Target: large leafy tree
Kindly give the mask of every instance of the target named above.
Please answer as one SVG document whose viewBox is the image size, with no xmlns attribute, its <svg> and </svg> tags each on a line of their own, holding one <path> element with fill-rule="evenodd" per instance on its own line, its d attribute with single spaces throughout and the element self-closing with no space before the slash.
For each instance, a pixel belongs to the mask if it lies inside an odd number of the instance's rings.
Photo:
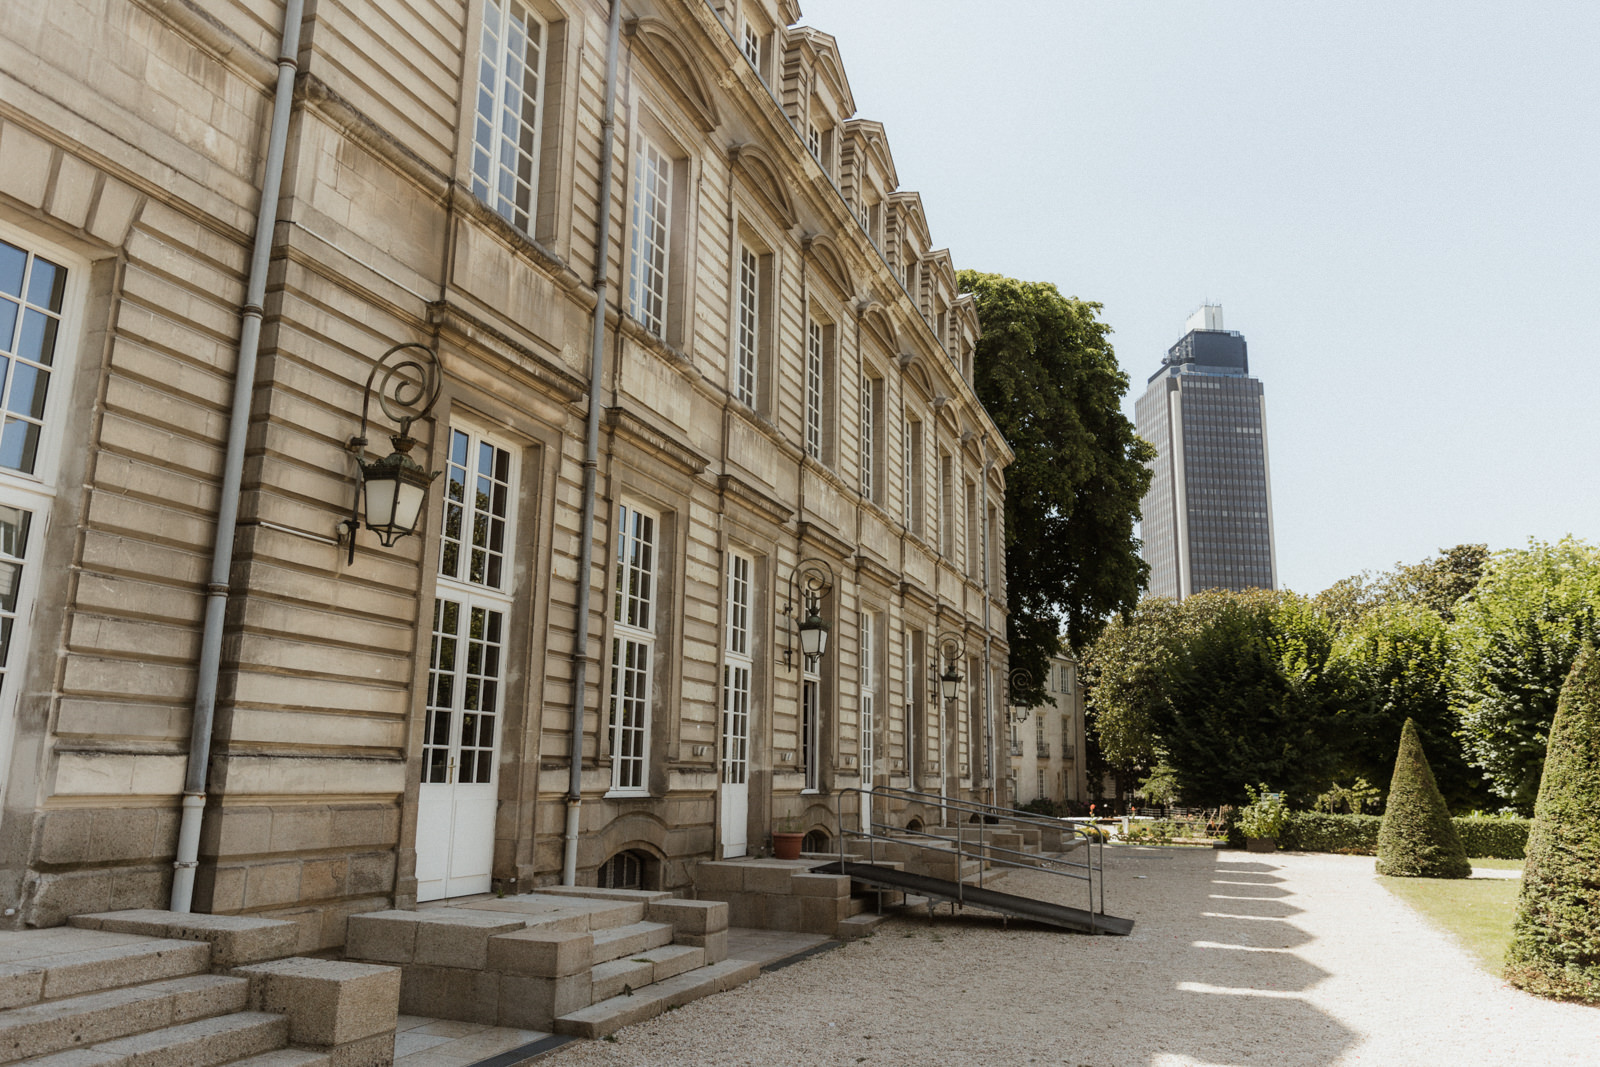
<svg viewBox="0 0 1600 1067">
<path fill-rule="evenodd" d="M 1338 741 L 1342 759 L 1341 775 L 1359 776 L 1373 782 L 1385 782 L 1393 765 L 1394 740 L 1410 718 L 1429 759 L 1437 786 L 1452 809 L 1465 810 L 1490 806 L 1482 772 L 1470 767 L 1455 731 L 1459 723 L 1451 706 L 1449 641 L 1445 621 L 1432 609 L 1415 602 L 1399 601 L 1374 608 L 1342 632 L 1335 648 L 1334 663 L 1346 692 L 1338 716 Z"/>
<path fill-rule="evenodd" d="M 1569 537 L 1554 544 L 1534 541 L 1526 548 L 1493 555 L 1472 597 L 1459 604 L 1451 632 L 1456 652 L 1453 673 L 1454 702 L 1470 760 L 1484 771 L 1495 793 L 1522 812 L 1530 815 L 1537 795 L 1550 729 L 1561 689 L 1583 644 L 1600 636 L 1596 613 L 1600 605 L 1600 548 Z"/>
<path fill-rule="evenodd" d="M 1292 594 L 1256 590 L 1239 593 L 1216 591 L 1199 594 L 1184 601 L 1185 624 L 1169 645 L 1164 662 L 1163 697 L 1152 718 L 1164 759 L 1173 769 L 1185 802 L 1207 805 L 1240 802 L 1249 783 L 1268 782 L 1305 803 L 1325 788 L 1338 764 L 1338 751 L 1331 742 L 1340 695 L 1337 676 L 1328 669 L 1333 647 L 1332 625 L 1311 603 Z"/>
<path fill-rule="evenodd" d="M 1084 659 L 1082 675 L 1088 695 L 1087 710 L 1100 753 L 1109 768 L 1124 773 L 1153 767 L 1157 758 L 1156 713 L 1165 697 L 1164 660 L 1168 646 L 1178 633 L 1183 617 L 1180 605 L 1166 598 L 1145 598 L 1135 610 L 1112 618 L 1089 646 Z"/>
<path fill-rule="evenodd" d="M 1048 657 L 1058 651 L 1063 633 L 1073 648 L 1084 648 L 1111 613 L 1132 609 L 1149 576 L 1133 530 L 1150 477 L 1146 464 L 1155 454 L 1120 410 L 1130 379 L 1119 367 L 1108 339 L 1110 328 L 1097 317 L 1102 305 L 1064 296 L 1052 285 L 965 270 L 959 274 L 960 287 L 974 296 L 981 331 L 974 374 L 976 392 L 1017 458 L 1007 470 L 1006 521 L 1008 632 L 1011 662 L 1035 681 L 1012 687 L 1016 703 L 1042 702 Z"/>
<path fill-rule="evenodd" d="M 1487 545 L 1464 543 L 1440 551 L 1440 555 L 1415 564 L 1397 564 L 1395 570 L 1383 582 L 1385 600 L 1414 603 L 1431 609 L 1447 622 L 1453 620 L 1458 603 L 1473 592 L 1483 577 L 1489 558 Z"/>
</svg>

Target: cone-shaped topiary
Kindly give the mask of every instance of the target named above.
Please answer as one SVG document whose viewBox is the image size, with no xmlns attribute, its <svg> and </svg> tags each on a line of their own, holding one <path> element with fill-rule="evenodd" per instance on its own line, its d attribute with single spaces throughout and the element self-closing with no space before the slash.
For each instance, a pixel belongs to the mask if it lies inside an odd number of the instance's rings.
<svg viewBox="0 0 1600 1067">
<path fill-rule="evenodd" d="M 1518 912 L 1507 957 L 1506 978 L 1536 994 L 1600 1003 L 1600 655 L 1591 647 L 1581 651 L 1563 688 L 1552 725 L 1529 843 Z"/>
<path fill-rule="evenodd" d="M 1378 839 L 1376 867 L 1378 874 L 1413 877 L 1464 878 L 1470 875 L 1471 868 L 1421 746 L 1414 723 L 1408 718 L 1404 724 L 1388 799 Z"/>
</svg>

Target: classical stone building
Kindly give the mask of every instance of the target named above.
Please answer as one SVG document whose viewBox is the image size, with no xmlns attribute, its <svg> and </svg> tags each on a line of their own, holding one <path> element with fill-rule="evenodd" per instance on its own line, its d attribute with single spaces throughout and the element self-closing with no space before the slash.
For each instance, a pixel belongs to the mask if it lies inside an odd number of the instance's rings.
<svg viewBox="0 0 1600 1067">
<path fill-rule="evenodd" d="M 763 850 L 776 818 L 829 840 L 872 785 L 988 798 L 997 776 L 996 684 L 1006 661 L 1001 514 L 1007 451 L 970 386 L 977 320 L 877 124 L 860 118 L 833 39 L 803 26 L 791 0 L 351 0 L 340 4 L 269 0 L 15 0 L 0 6 L 0 347 L 7 367 L 0 434 L 0 636 L 4 801 L 0 833 L 0 900 L 10 923 L 50 925 L 78 911 L 166 906 L 175 886 L 199 910 L 296 918 L 303 951 L 342 944 L 348 914 L 427 899 L 558 881 L 686 888 L 694 861 Z M 380 356 L 399 344 L 423 376 L 436 353 L 440 394 L 409 430 L 431 483 L 417 532 L 386 547 L 365 527 L 347 544 L 361 465 L 389 451 Z M 825 653 L 803 656 L 797 628 L 811 614 L 829 626 Z M 952 664 L 964 680 L 956 701 L 939 700 L 936 679 Z M 896 802 L 882 817 L 935 819 L 932 806 Z"/>
<path fill-rule="evenodd" d="M 1054 802 L 1083 804 L 1088 802 L 1087 781 L 1084 747 L 1085 709 L 1076 660 L 1069 656 L 1052 656 L 1045 685 L 1046 702 L 1027 710 L 1026 719 L 1016 714 L 1020 709 L 1010 709 L 1010 771 L 1015 802 L 1020 805 L 1043 797 Z"/>
</svg>

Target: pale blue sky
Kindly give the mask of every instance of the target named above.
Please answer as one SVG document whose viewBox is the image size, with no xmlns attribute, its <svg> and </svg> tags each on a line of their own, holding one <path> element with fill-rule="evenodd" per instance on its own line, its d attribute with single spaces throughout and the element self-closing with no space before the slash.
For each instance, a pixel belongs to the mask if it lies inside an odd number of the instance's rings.
<svg viewBox="0 0 1600 1067">
<path fill-rule="evenodd" d="M 1125 3 L 920 0 L 801 0 L 805 22 L 836 36 L 861 116 L 884 122 L 903 187 L 921 191 L 936 246 L 949 246 L 957 265 L 1057 283 L 1063 292 L 1103 303 L 1119 359 L 1134 381 L 1126 411 L 1193 308 L 1207 299 L 1223 303 L 1227 328 L 1243 331 L 1266 393 L 1280 585 L 1311 593 L 1348 574 L 1416 560 L 1464 540 L 1503 548 L 1570 533 L 1600 540 L 1600 396 L 1580 371 L 1595 359 L 1600 329 L 1600 3 L 1342 2 Z"/>
</svg>

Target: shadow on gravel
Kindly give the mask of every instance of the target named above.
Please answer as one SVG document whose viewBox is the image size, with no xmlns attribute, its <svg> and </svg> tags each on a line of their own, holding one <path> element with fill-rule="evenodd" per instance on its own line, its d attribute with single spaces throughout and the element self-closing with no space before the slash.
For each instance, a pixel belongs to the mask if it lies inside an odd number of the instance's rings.
<svg viewBox="0 0 1600 1067">
<path fill-rule="evenodd" d="M 1184 893 L 1140 893 L 1146 882 L 1126 882 L 1118 888 L 1138 924 L 1123 946 L 1108 945 L 1104 957 L 1104 982 L 1124 995 L 1113 1024 L 1082 1034 L 1081 1051 L 1066 1052 L 1064 1062 L 1085 1067 L 1182 1067 L 1223 1064 L 1240 1067 L 1325 1067 L 1358 1042 L 1358 1035 L 1302 996 L 1330 975 L 1296 952 L 1313 938 L 1289 920 L 1303 910 L 1293 904 L 1277 865 L 1222 851 L 1164 864 L 1130 856 L 1122 871 L 1145 875 L 1151 881 L 1170 878 Z"/>
</svg>

